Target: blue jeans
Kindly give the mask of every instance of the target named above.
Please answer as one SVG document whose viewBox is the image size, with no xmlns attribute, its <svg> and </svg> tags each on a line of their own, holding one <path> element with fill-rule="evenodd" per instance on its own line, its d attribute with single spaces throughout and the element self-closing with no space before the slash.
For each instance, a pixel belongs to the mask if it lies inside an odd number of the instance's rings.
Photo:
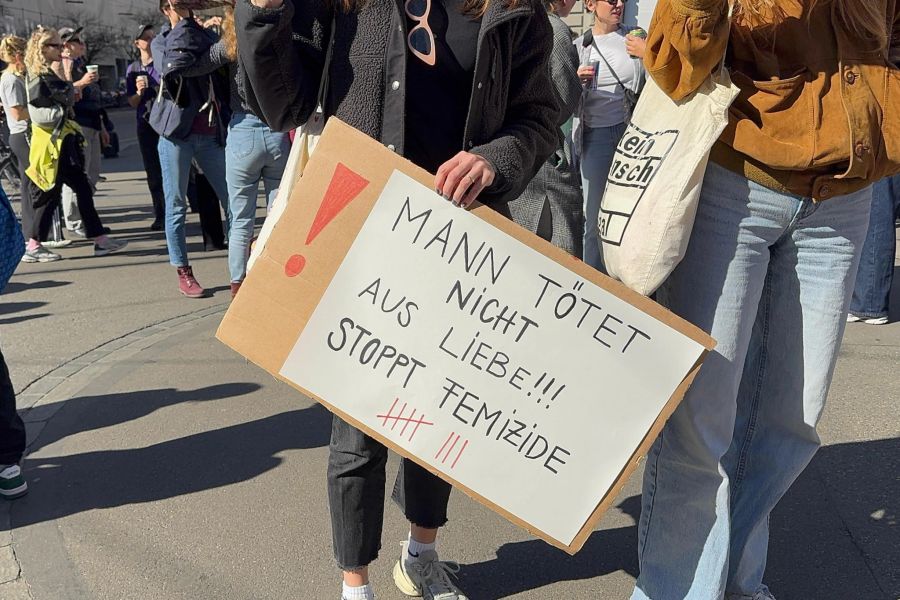
<svg viewBox="0 0 900 600">
<path fill-rule="evenodd" d="M 166 204 L 166 218 L 165 227 L 170 263 L 177 267 L 189 266 L 185 229 L 187 210 L 187 192 L 192 159 L 196 161 L 215 191 L 226 215 L 226 224 L 229 220 L 228 193 L 225 183 L 225 157 L 224 148 L 218 144 L 214 136 L 200 135 L 191 135 L 186 139 L 182 140 L 160 137 L 158 145 L 159 155 L 163 178 L 163 186 Z"/>
<path fill-rule="evenodd" d="M 237 111 L 231 120 L 226 148 L 226 176 L 231 214 L 228 260 L 231 282 L 242 282 L 246 274 L 249 244 L 254 230 L 259 182 L 263 181 L 268 207 L 274 199 L 287 163 L 290 148 L 289 135 L 272 131 L 257 116 Z"/>
<path fill-rule="evenodd" d="M 862 256 L 849 311 L 859 317 L 871 318 L 888 317 L 889 300 L 893 277 L 896 246 L 895 220 L 900 210 L 900 175 L 882 179 L 874 185 L 871 215 L 867 238 L 863 247 Z"/>
<path fill-rule="evenodd" d="M 595 128 L 584 126 L 581 162 L 582 186 L 584 202 L 584 212 L 583 261 L 598 270 L 604 271 L 598 227 L 599 208 L 617 145 L 627 126 L 623 123 L 615 126 Z"/>
<path fill-rule="evenodd" d="M 707 170 L 695 225 L 685 258 L 658 292 L 659 301 L 716 338 L 718 346 L 707 358 L 694 383 L 652 447 L 646 462 L 639 533 L 640 574 L 631 600 L 760 600 L 771 597 L 762 582 L 767 557 L 769 513 L 815 454 L 820 443 L 816 429 L 830 384 L 869 216 L 872 188 L 817 204 L 808 199 L 777 193 L 711 163 Z"/>
</svg>

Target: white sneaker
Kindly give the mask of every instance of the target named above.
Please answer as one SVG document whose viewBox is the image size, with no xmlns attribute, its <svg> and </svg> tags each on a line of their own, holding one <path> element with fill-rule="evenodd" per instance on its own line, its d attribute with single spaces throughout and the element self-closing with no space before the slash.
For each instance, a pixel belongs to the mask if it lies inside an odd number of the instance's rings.
<svg viewBox="0 0 900 600">
<path fill-rule="evenodd" d="M 439 561 L 436 551 L 426 550 L 421 553 L 418 559 L 408 562 L 402 558 L 398 560 L 393 569 L 393 576 L 395 584 L 402 593 L 411 597 L 421 597 L 425 600 L 469 600 L 450 579 L 461 569 L 457 563 L 448 561 Z M 401 556 L 407 556 L 408 542 L 403 542 Z"/>
<path fill-rule="evenodd" d="M 60 240 L 50 240 L 42 242 L 42 245 L 48 248 L 63 248 L 68 246 L 72 244 L 72 240 L 66 239 Z"/>
<path fill-rule="evenodd" d="M 111 238 L 107 238 L 106 241 L 101 244 L 95 242 L 94 247 L 94 256 L 104 256 L 124 249 L 128 244 L 128 242 L 124 240 L 118 240 Z"/>
<path fill-rule="evenodd" d="M 41 245 L 38 245 L 35 249 L 26 251 L 21 260 L 22 262 L 29 263 L 44 263 L 57 261 L 63 259 L 60 255 L 48 250 Z"/>
<path fill-rule="evenodd" d="M 69 228 L 67 230 L 69 234 L 83 239 L 87 239 L 87 233 L 84 227 L 83 226 L 73 229 Z"/>
<path fill-rule="evenodd" d="M 847 322 L 850 323 L 863 322 L 861 323 L 872 325 L 884 325 L 889 323 L 889 319 L 887 316 L 877 317 L 867 317 L 854 315 L 853 313 L 848 313 L 847 318 Z"/>
</svg>

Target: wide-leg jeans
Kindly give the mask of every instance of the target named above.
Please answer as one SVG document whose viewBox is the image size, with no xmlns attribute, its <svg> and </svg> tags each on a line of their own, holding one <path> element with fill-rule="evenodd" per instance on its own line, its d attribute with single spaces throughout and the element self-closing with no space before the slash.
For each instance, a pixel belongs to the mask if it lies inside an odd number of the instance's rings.
<svg viewBox="0 0 900 600">
<path fill-rule="evenodd" d="M 639 526 L 639 577 L 631 600 L 763 600 L 771 597 L 762 582 L 767 557 L 769 513 L 813 457 L 820 443 L 816 427 L 823 410 L 845 325 L 845 318 L 869 218 L 872 188 L 819 203 L 772 191 L 711 163 L 704 182 L 697 218 L 685 258 L 659 291 L 658 299 L 676 313 L 710 333 L 719 343 L 704 364 L 695 382 L 653 446 L 644 472 L 642 510 Z"/>
</svg>

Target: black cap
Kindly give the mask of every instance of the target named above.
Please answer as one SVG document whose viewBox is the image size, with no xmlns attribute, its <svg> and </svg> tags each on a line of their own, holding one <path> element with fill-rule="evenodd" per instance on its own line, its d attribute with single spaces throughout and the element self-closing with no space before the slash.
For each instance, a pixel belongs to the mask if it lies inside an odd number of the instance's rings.
<svg viewBox="0 0 900 600">
<path fill-rule="evenodd" d="M 140 39 L 147 30 L 154 29 L 154 24 L 142 24 L 136 31 L 136 35 L 134 39 L 136 40 Z"/>
<path fill-rule="evenodd" d="M 64 27 L 59 30 L 59 34 L 63 42 L 69 42 L 72 38 L 77 38 L 82 31 L 84 27 L 71 28 L 73 27 Z"/>
</svg>

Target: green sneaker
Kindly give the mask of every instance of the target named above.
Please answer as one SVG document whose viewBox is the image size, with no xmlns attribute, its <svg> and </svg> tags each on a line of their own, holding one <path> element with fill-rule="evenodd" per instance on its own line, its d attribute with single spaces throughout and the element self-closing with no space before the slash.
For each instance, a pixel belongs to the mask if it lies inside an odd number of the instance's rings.
<svg viewBox="0 0 900 600">
<path fill-rule="evenodd" d="M 469 600 L 466 596 L 459 590 L 451 580 L 451 576 L 456 574 L 460 568 L 457 563 L 448 561 L 440 561 L 435 551 L 429 550 L 421 553 L 417 560 L 408 562 L 401 558 L 396 562 L 393 572 L 394 583 L 402 593 L 411 597 L 421 597 L 425 600 Z M 407 556 L 407 542 L 402 542 L 402 557 Z"/>
<path fill-rule="evenodd" d="M 27 484 L 18 465 L 10 465 L 8 466 L 0 466 L 0 496 L 7 500 L 12 500 L 23 497 L 28 491 Z"/>
</svg>

